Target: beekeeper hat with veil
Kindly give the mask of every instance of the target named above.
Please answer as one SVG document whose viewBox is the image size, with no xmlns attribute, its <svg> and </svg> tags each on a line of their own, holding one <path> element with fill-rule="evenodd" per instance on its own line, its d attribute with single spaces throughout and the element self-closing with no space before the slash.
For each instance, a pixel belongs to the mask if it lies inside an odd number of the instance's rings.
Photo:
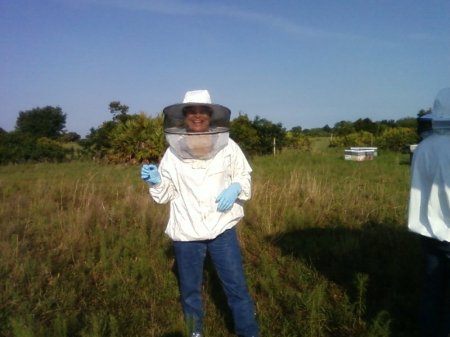
<svg viewBox="0 0 450 337">
<path fill-rule="evenodd" d="M 426 116 L 431 119 L 432 127 L 434 133 L 439 133 L 450 134 L 450 88 L 444 88 L 439 91 L 435 99 L 432 110 L 432 113 Z"/>
<path fill-rule="evenodd" d="M 164 130 L 167 141 L 172 151 L 179 157 L 183 159 L 201 159 L 205 160 L 213 157 L 228 144 L 230 117 L 231 113 L 229 109 L 224 106 L 212 103 L 210 95 L 207 90 L 187 91 L 182 102 L 168 106 L 163 109 L 164 121 Z M 207 126 L 200 129 L 190 126 L 190 122 L 196 123 L 195 117 L 189 115 L 200 113 L 203 117 L 198 117 L 199 123 L 203 123 Z M 199 118 L 203 118 L 202 122 Z"/>
</svg>

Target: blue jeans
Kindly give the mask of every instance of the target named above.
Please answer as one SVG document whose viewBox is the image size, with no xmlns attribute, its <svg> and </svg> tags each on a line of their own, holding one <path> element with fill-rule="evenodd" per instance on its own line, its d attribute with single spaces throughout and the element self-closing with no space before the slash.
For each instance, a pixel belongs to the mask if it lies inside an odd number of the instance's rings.
<svg viewBox="0 0 450 337">
<path fill-rule="evenodd" d="M 422 245 L 425 258 L 425 269 L 420 313 L 421 337 L 448 337 L 450 333 L 450 303 L 449 299 L 450 291 L 450 242 L 443 242 L 429 238 L 422 237 Z"/>
<path fill-rule="evenodd" d="M 173 243 L 178 271 L 181 299 L 184 315 L 190 332 L 202 332 L 203 324 L 202 284 L 204 261 L 208 251 L 223 287 L 233 317 L 236 334 L 244 337 L 259 336 L 259 330 L 256 322 L 254 305 L 248 291 L 244 274 L 240 250 L 235 227 L 226 231 L 213 240 L 195 241 L 174 241 Z"/>
</svg>

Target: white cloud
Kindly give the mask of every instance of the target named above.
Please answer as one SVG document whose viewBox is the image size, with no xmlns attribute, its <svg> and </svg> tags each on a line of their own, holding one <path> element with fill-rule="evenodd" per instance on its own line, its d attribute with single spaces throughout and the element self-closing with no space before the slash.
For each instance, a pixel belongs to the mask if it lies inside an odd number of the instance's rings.
<svg viewBox="0 0 450 337">
<path fill-rule="evenodd" d="M 288 20 L 283 17 L 256 11 L 243 10 L 239 8 L 227 5 L 222 5 L 203 3 L 202 4 L 180 0 L 53 0 L 56 1 L 61 1 L 75 5 L 79 5 L 82 3 L 89 5 L 112 6 L 126 10 L 135 11 L 146 11 L 166 15 L 203 16 L 213 16 L 233 18 L 271 27 L 282 32 L 309 38 L 333 38 L 360 39 L 361 37 L 354 35 L 336 33 L 302 25 L 296 22 Z"/>
<path fill-rule="evenodd" d="M 207 1 L 200 3 L 198 1 L 178 0 L 52 0 L 56 2 L 64 2 L 74 6 L 89 5 L 115 7 L 130 11 L 146 11 L 158 14 L 172 16 L 208 16 L 227 17 L 245 21 L 272 28 L 281 32 L 304 38 L 313 38 L 332 39 L 358 41 L 370 41 L 377 44 L 391 46 L 398 44 L 391 41 L 375 39 L 352 32 L 343 32 L 331 31 L 309 26 L 269 13 L 265 13 L 260 11 L 244 10 L 236 6 L 225 4 L 212 3 Z M 404 37 L 408 39 L 419 41 L 432 41 L 438 37 L 419 33 L 413 33 Z M 233 4 L 239 5 L 237 1 Z"/>
</svg>

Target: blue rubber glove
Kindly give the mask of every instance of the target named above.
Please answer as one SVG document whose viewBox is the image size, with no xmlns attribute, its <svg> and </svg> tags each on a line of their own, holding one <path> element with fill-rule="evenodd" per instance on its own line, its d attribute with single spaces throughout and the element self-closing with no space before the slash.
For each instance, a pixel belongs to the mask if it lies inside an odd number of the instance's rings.
<svg viewBox="0 0 450 337">
<path fill-rule="evenodd" d="M 232 183 L 230 186 L 220 193 L 216 200 L 218 204 L 217 210 L 220 212 L 224 212 L 228 210 L 232 207 L 238 196 L 241 191 L 241 187 L 239 183 Z"/>
<path fill-rule="evenodd" d="M 156 165 L 150 164 L 146 164 L 142 166 L 141 171 L 141 179 L 152 185 L 157 185 L 161 183 L 161 177 L 158 171 L 158 169 Z"/>
</svg>

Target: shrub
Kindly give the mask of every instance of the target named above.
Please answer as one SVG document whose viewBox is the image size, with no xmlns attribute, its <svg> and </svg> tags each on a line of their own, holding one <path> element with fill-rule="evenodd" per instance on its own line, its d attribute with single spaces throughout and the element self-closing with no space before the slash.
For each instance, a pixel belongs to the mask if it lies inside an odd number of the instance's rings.
<svg viewBox="0 0 450 337">
<path fill-rule="evenodd" d="M 356 132 L 345 135 L 338 136 L 333 138 L 330 142 L 330 147 L 337 147 L 360 146 L 373 146 L 374 137 L 372 133 L 365 131 L 359 131 L 361 132 Z"/>
<path fill-rule="evenodd" d="M 403 151 L 408 145 L 418 143 L 419 139 L 415 129 L 409 128 L 400 127 L 398 128 L 390 128 L 384 131 L 381 136 L 377 138 L 377 143 L 380 148 L 386 149 L 399 152 Z"/>
<path fill-rule="evenodd" d="M 35 140 L 30 134 L 18 132 L 13 132 L 9 133 L 2 133 L 0 136 L 0 164 L 28 162 L 31 161 L 63 161 L 68 151 L 68 150 L 64 148 L 60 142 L 44 137 Z"/>
</svg>

